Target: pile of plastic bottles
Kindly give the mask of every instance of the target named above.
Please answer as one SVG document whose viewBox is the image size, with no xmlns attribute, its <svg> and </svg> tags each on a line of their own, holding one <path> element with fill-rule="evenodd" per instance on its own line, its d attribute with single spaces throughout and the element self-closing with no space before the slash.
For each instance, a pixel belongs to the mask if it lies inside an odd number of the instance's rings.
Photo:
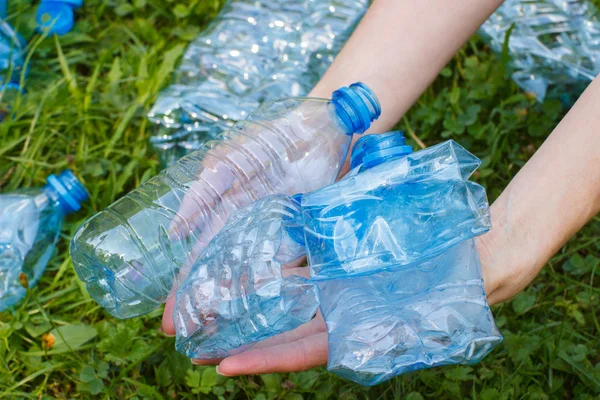
<svg viewBox="0 0 600 400">
<path fill-rule="evenodd" d="M 213 139 L 222 131 L 230 128 L 235 122 L 243 120 L 263 103 L 280 98 L 305 96 L 327 69 L 369 6 L 369 0 L 304 0 L 298 1 L 276 0 L 229 0 L 220 14 L 203 33 L 190 44 L 174 77 L 174 83 L 162 92 L 147 117 L 157 126 L 150 144 L 157 150 L 163 165 L 170 165 L 181 157 L 199 148 L 203 142 Z"/>
<path fill-rule="evenodd" d="M 299 196 L 272 195 L 236 212 L 206 248 L 177 292 L 174 320 L 177 332 L 177 349 L 190 358 L 221 358 L 244 351 L 258 341 L 297 327 L 311 320 L 319 303 L 329 334 L 329 370 L 364 385 L 374 385 L 400 374 L 432 366 L 476 363 L 503 340 L 494 323 L 485 295 L 478 254 L 472 239 L 490 229 L 489 211 L 484 188 L 467 180 L 480 161 L 451 141 L 411 154 L 407 150 L 401 133 L 363 137 L 366 147 L 357 146 L 352 160 L 360 159 L 357 173 L 330 186 Z M 286 274 L 306 253 L 311 279 Z"/>
<path fill-rule="evenodd" d="M 560 99 L 569 104 L 574 102 L 577 98 L 600 71 L 600 14 L 594 5 L 585 0 L 506 0 L 500 8 L 481 26 L 480 32 L 494 50 L 501 55 L 507 33 L 513 25 L 508 44 L 511 61 L 512 76 L 516 83 L 525 90 L 534 94 L 542 102 L 547 94 Z"/>
</svg>

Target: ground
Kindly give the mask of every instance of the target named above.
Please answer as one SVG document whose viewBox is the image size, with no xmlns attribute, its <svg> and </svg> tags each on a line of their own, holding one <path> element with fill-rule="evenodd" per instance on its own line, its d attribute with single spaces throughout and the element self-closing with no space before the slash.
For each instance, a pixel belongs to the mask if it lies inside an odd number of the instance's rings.
<svg viewBox="0 0 600 400">
<path fill-rule="evenodd" d="M 147 147 L 151 130 L 145 115 L 160 89 L 166 85 L 185 46 L 218 11 L 220 1 L 89 0 L 77 14 L 76 30 L 61 38 L 32 35 L 33 9 L 28 1 L 11 1 L 11 20 L 30 41 L 33 49 L 26 95 L 13 101 L 14 117 L 0 123 L 0 192 L 43 184 L 45 176 L 68 167 L 74 170 L 91 192 L 91 200 L 65 223 L 57 250 L 39 284 L 14 311 L 0 314 L 0 398 L 223 398 L 290 399 L 339 397 L 343 398 L 472 399 L 593 399 L 600 395 L 600 325 L 598 321 L 600 222 L 598 217 L 569 241 L 521 295 L 492 309 L 506 341 L 481 363 L 473 366 L 453 366 L 409 374 L 373 388 L 364 388 L 340 379 L 321 368 L 305 372 L 228 379 L 216 375 L 212 367 L 195 367 L 174 351 L 174 341 L 158 332 L 161 310 L 136 320 L 118 321 L 109 316 L 85 292 L 75 274 L 68 255 L 68 242 L 77 227 L 88 217 L 159 171 L 157 158 Z M 486 187 L 492 201 L 540 145 L 567 110 L 560 102 L 549 100 L 542 106 L 508 80 L 501 57 L 497 57 L 476 37 L 461 50 L 398 126 L 428 146 L 451 137 L 483 159 L 483 165 L 475 179 Z"/>
</svg>

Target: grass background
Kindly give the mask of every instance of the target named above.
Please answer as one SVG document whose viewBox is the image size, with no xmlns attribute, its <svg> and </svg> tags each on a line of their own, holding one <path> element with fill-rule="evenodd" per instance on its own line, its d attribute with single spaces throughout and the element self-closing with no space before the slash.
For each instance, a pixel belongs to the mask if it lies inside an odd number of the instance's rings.
<svg viewBox="0 0 600 400">
<path fill-rule="evenodd" d="M 555 399 L 595 399 L 600 395 L 600 325 L 598 321 L 600 223 L 597 217 L 561 249 L 530 287 L 511 301 L 493 308 L 506 341 L 479 365 L 446 367 L 409 374 L 373 388 L 365 388 L 339 379 L 322 368 L 305 372 L 236 378 L 219 377 L 211 367 L 194 367 L 174 350 L 174 341 L 158 333 L 161 310 L 134 320 L 118 321 L 110 317 L 87 294 L 76 277 L 68 256 L 68 242 L 77 227 L 88 217 L 159 171 L 158 160 L 148 149 L 150 128 L 145 115 L 160 89 L 166 85 L 186 45 L 218 11 L 223 1 L 86 0 L 73 32 L 61 38 L 43 38 L 33 33 L 35 9 L 29 1 L 11 1 L 11 21 L 33 46 L 27 95 L 13 100 L 15 117 L 0 123 L 0 191 L 43 185 L 46 175 L 71 167 L 90 190 L 91 200 L 64 225 L 57 251 L 40 283 L 14 311 L 0 314 L 0 398 L 108 398 L 131 399 L 212 398 L 300 399 L 337 397 L 345 399 Z M 501 62 L 476 37 L 461 50 L 398 126 L 430 146 L 451 136 L 484 160 L 476 179 L 486 187 L 493 201 L 567 111 L 558 101 L 548 101 L 542 106 L 524 94 L 508 79 Z M 53 331 L 58 340 L 50 350 L 43 350 L 43 333 Z"/>
</svg>

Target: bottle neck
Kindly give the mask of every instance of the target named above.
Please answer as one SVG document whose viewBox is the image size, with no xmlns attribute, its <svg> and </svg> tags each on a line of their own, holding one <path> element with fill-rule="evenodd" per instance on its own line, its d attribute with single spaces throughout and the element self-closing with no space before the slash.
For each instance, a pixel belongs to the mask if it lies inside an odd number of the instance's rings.
<svg viewBox="0 0 600 400">
<path fill-rule="evenodd" d="M 356 133 L 362 133 L 369 129 L 371 122 L 377 119 L 381 113 L 381 107 L 379 102 L 373 91 L 369 87 L 362 83 L 355 83 L 347 87 L 343 87 L 333 92 L 331 101 L 334 106 L 335 113 L 343 128 L 345 133 L 351 136 Z"/>
<path fill-rule="evenodd" d="M 57 175 L 49 175 L 47 178 L 47 183 L 44 187 L 44 192 L 48 197 L 50 199 L 58 205 L 64 213 L 72 213 L 78 211 L 81 207 L 81 203 L 89 198 L 88 194 L 85 188 L 70 170 L 66 170 Z"/>
</svg>

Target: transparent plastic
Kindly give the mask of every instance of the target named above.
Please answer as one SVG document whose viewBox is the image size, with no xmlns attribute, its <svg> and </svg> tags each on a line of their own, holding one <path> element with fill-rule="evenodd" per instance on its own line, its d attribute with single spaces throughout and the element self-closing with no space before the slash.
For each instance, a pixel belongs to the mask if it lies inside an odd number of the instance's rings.
<svg viewBox="0 0 600 400">
<path fill-rule="evenodd" d="M 306 243 L 311 274 L 315 280 L 367 273 L 399 264 L 408 264 L 422 258 L 434 255 L 461 241 L 489 230 L 490 224 L 489 210 L 485 191 L 480 185 L 466 180 L 481 162 L 454 141 L 448 141 L 379 165 L 317 191 L 305 194 L 302 198 Z"/>
<path fill-rule="evenodd" d="M 500 8 L 482 25 L 480 32 L 496 53 L 502 53 L 506 33 L 514 23 L 514 28 L 510 35 L 509 46 L 511 73 L 516 83 L 526 91 L 534 94 L 542 102 L 547 94 L 559 98 L 567 103 L 573 103 L 577 98 L 600 71 L 600 14 L 595 6 L 586 0 L 506 0 Z"/>
<path fill-rule="evenodd" d="M 285 276 L 282 268 L 285 264 L 298 259 L 305 253 L 305 248 L 289 235 L 301 235 L 302 224 L 299 204 L 284 195 L 271 195 L 233 214 L 228 221 L 226 227 L 216 235 L 194 265 L 188 277 L 177 292 L 174 315 L 177 336 L 176 349 L 188 357 L 198 359 L 222 358 L 248 349 L 253 343 L 295 328 L 311 319 L 318 309 L 317 285 L 299 276 Z"/>
<path fill-rule="evenodd" d="M 280 98 L 305 96 L 324 73 L 369 6 L 369 0 L 304 0 L 298 1 L 276 0 L 230 0 L 207 29 L 190 44 L 174 77 L 174 83 L 159 94 L 158 99 L 148 115 L 156 128 L 150 143 L 158 152 L 163 165 L 170 165 L 179 158 L 197 149 L 203 142 L 215 138 L 217 134 L 243 119 L 262 104 Z"/>
<path fill-rule="evenodd" d="M 26 295 L 26 290 L 21 286 L 19 278 L 21 273 L 25 274 L 31 288 L 35 285 L 44 271 L 53 251 L 58 238 L 64 217 L 67 213 L 77 211 L 79 207 L 79 203 L 87 198 L 87 194 L 81 185 L 70 171 L 65 171 L 57 177 L 49 176 L 49 184 L 42 188 L 25 190 L 0 195 L 0 310 L 4 310 L 18 303 Z"/>
<path fill-rule="evenodd" d="M 334 100 L 316 99 L 285 99 L 268 103 L 213 141 L 207 143 L 199 150 L 185 157 L 87 221 L 76 233 L 72 242 L 71 253 L 75 269 L 94 299 L 117 318 L 128 318 L 144 314 L 160 306 L 187 275 L 191 266 L 213 237 L 223 226 L 232 212 L 272 193 L 301 193 L 317 189 L 334 181 L 347 155 L 352 133 L 366 130 L 372 120 L 379 116 L 380 108 L 374 94 L 361 83 L 334 92 Z"/>
<path fill-rule="evenodd" d="M 366 386 L 375 385 L 398 375 L 416 370 L 450 364 L 474 364 L 486 356 L 502 339 L 493 319 L 484 290 L 479 256 L 472 240 L 466 240 L 431 258 L 421 259 L 398 270 L 379 271 L 365 276 L 350 276 L 345 278 L 318 281 L 322 314 L 327 324 L 329 353 L 328 369 L 343 377 Z"/>
</svg>

